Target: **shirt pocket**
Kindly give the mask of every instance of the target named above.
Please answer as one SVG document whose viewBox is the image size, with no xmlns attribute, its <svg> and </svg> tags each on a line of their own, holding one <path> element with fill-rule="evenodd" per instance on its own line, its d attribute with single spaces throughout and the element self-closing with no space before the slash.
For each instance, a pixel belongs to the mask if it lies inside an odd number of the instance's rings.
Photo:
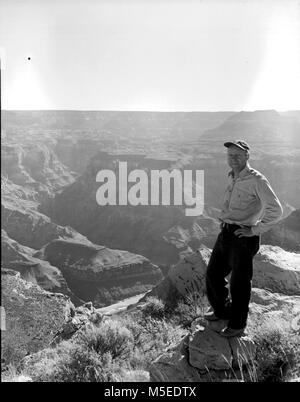
<svg viewBox="0 0 300 402">
<path fill-rule="evenodd" d="M 252 192 L 251 189 L 239 188 L 237 188 L 236 191 L 236 195 L 235 200 L 238 208 L 245 209 L 247 208 L 256 201 L 256 196 L 253 190 Z"/>
</svg>

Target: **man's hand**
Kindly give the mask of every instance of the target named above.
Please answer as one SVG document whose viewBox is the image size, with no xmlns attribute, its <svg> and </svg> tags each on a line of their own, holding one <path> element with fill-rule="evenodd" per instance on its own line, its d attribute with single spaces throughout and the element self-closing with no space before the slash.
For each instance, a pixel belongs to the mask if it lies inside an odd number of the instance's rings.
<svg viewBox="0 0 300 402">
<path fill-rule="evenodd" d="M 251 228 L 247 227 L 245 227 L 243 228 L 237 229 L 234 233 L 236 236 L 240 238 L 241 237 L 251 237 L 255 235 L 252 232 Z"/>
</svg>

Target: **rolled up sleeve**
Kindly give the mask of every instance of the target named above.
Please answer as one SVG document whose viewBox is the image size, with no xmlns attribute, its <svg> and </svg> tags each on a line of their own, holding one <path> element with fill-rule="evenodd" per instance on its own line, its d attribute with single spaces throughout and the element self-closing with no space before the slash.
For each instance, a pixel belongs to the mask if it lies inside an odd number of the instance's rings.
<svg viewBox="0 0 300 402">
<path fill-rule="evenodd" d="M 256 189 L 257 195 L 262 203 L 263 211 L 262 215 L 261 220 L 258 224 L 252 227 L 252 231 L 254 235 L 258 235 L 265 232 L 269 230 L 279 221 L 282 216 L 282 212 L 283 212 L 281 204 L 278 198 L 271 187 L 270 184 L 266 178 L 259 178 L 256 183 Z"/>
</svg>

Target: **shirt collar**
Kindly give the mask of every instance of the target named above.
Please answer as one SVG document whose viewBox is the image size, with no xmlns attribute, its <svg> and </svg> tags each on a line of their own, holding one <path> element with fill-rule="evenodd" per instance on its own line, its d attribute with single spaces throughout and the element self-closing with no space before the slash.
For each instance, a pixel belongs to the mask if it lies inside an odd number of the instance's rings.
<svg viewBox="0 0 300 402">
<path fill-rule="evenodd" d="M 237 178 L 242 178 L 248 175 L 250 172 L 251 167 L 250 166 L 248 162 L 247 161 L 245 168 L 240 171 Z M 232 169 L 228 174 L 228 176 L 232 178 L 233 180 L 234 174 Z"/>
</svg>

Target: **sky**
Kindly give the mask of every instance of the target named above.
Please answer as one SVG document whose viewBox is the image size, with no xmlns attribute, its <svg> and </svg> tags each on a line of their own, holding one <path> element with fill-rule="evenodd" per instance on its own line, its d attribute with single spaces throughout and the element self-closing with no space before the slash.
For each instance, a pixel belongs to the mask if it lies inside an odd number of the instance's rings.
<svg viewBox="0 0 300 402">
<path fill-rule="evenodd" d="M 2 86 L 1 100 L 3 109 L 123 110 L 194 111 L 202 111 L 275 109 L 279 111 L 300 109 L 300 0 L 295 0 L 0 0 L 0 46 Z"/>
</svg>

